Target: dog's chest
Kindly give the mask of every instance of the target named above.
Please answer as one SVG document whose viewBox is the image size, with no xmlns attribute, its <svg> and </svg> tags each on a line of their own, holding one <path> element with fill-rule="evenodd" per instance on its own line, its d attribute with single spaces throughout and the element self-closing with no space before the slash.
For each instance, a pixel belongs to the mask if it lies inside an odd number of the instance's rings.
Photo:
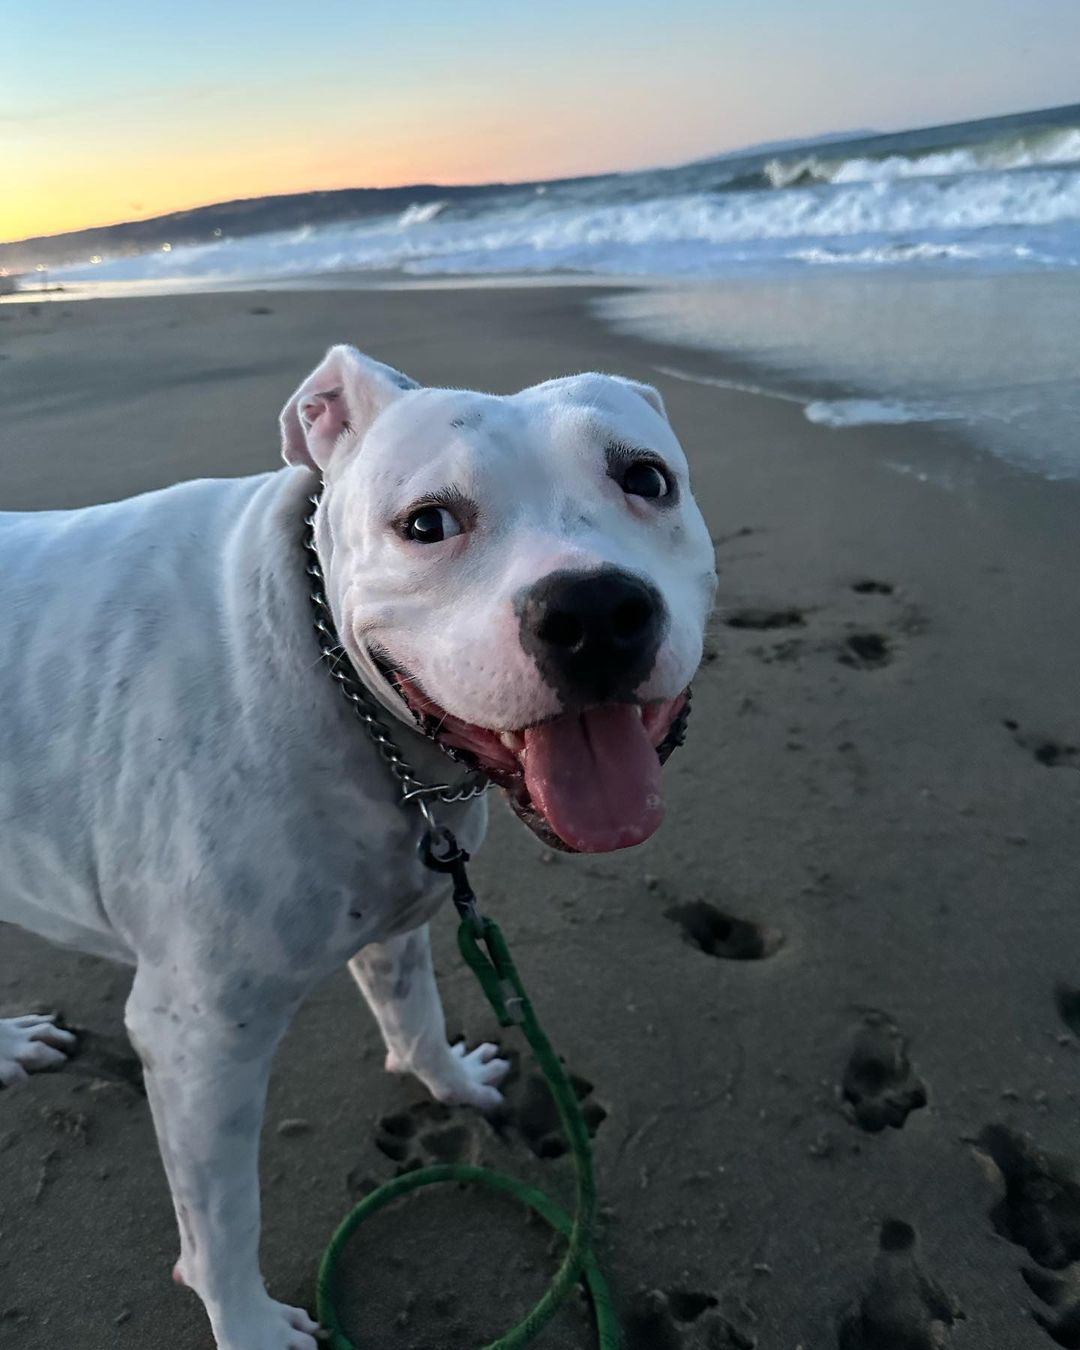
<svg viewBox="0 0 1080 1350">
<path fill-rule="evenodd" d="M 450 879 L 425 867 L 420 858 L 421 824 L 417 811 L 392 803 L 381 803 L 374 809 L 369 801 L 360 831 L 327 828 L 325 822 L 296 820 L 282 832 L 293 836 L 293 847 L 279 850 L 238 890 L 226 884 L 221 891 L 225 903 L 241 926 L 260 928 L 271 965 L 284 959 L 292 969 L 307 968 L 314 972 L 335 967 L 368 943 L 383 941 L 426 923 L 450 896 Z M 481 841 L 487 812 L 480 802 L 465 809 L 457 807 L 445 817 L 466 848 L 473 851 Z M 236 918 L 236 910 L 251 905 L 251 916 Z"/>
</svg>

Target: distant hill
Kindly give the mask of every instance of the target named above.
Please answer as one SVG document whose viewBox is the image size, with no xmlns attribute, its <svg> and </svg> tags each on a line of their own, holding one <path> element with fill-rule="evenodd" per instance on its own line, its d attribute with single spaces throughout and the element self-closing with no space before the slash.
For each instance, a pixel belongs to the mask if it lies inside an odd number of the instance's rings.
<svg viewBox="0 0 1080 1350">
<path fill-rule="evenodd" d="M 506 189 L 498 184 L 481 187 L 451 187 L 423 184 L 385 189 L 356 188 L 240 199 L 118 224 L 0 244 L 0 265 L 12 271 L 87 259 L 95 254 L 108 255 L 148 251 L 168 242 L 175 245 L 207 243 L 224 235 L 236 237 L 402 211 L 411 205 L 498 193 Z"/>
<path fill-rule="evenodd" d="M 690 162 L 694 165 L 721 163 L 727 160 L 778 154 L 840 142 L 853 141 L 875 138 L 883 134 L 875 129 L 863 128 L 828 133 L 818 136 L 762 142 L 718 155 L 711 155 Z"/>
</svg>

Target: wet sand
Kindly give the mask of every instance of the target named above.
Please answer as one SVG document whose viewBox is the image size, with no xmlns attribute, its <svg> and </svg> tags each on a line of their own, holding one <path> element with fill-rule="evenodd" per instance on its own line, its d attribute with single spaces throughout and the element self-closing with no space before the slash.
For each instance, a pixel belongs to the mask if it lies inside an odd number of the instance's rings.
<svg viewBox="0 0 1080 1350">
<path fill-rule="evenodd" d="M 604 1221 L 600 1247 L 634 1350 L 919 1350 L 1035 1350 L 1079 1344 L 1080 1302 L 1063 1276 L 1080 1256 L 1080 996 L 1077 882 L 1080 871 L 1080 601 L 1076 487 L 987 469 L 979 450 L 922 427 L 833 430 L 808 424 L 796 405 L 657 375 L 655 365 L 723 375 L 723 361 L 609 334 L 587 314 L 588 289 L 239 294 L 0 307 L 0 509 L 33 509 L 96 502 L 194 476 L 253 472 L 275 465 L 277 409 L 330 342 L 348 339 L 422 380 L 503 391 L 579 368 L 611 369 L 659 384 L 694 467 L 697 493 L 715 537 L 722 589 L 686 746 L 668 765 L 669 822 L 651 844 L 625 856 L 556 860 L 501 809 L 474 873 L 484 904 L 502 923 L 543 1020 L 590 1103 Z M 170 1283 L 175 1227 L 144 1100 L 130 1082 L 121 1020 L 129 973 L 0 927 L 0 1013 L 55 1007 L 91 1034 L 81 1063 L 0 1097 L 0 1344 L 28 1350 L 211 1346 L 199 1302 Z M 418 1087 L 383 1075 L 377 1031 L 343 971 L 306 1003 L 278 1059 L 264 1136 L 264 1270 L 277 1297 L 310 1304 L 319 1251 L 354 1197 L 414 1160 L 482 1159 L 569 1197 L 570 1175 L 527 1062 L 521 1063 L 499 1131 L 470 1113 L 433 1110 Z M 548 1243 L 513 1210 L 459 1193 L 388 1213 L 353 1260 L 365 1348 L 473 1347 L 518 1316 L 536 1290 Z M 494 1024 L 455 953 L 451 914 L 437 921 L 440 978 L 452 1030 L 488 1036 Z M 537 1346 L 587 1346 L 578 1312 L 570 1313 Z M 933 450 L 949 473 L 928 483 L 901 468 Z"/>
</svg>

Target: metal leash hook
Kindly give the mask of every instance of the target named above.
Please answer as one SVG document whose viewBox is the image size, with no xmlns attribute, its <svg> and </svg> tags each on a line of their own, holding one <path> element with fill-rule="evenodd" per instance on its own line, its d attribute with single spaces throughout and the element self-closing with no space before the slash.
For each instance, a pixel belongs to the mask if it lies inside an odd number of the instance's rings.
<svg viewBox="0 0 1080 1350">
<path fill-rule="evenodd" d="M 483 923 L 476 906 L 476 897 L 468 877 L 466 865 L 470 857 L 469 853 L 461 847 L 452 831 L 447 827 L 437 825 L 421 798 L 421 810 L 429 827 L 421 838 L 418 851 L 422 863 L 433 871 L 449 875 L 453 883 L 452 899 L 462 920 L 468 922 L 478 936 L 483 932 Z"/>
<path fill-rule="evenodd" d="M 524 1019 L 524 992 L 497 926 L 478 911 L 476 897 L 465 869 L 470 855 L 458 843 L 452 831 L 445 827 L 434 826 L 420 839 L 419 852 L 423 864 L 437 872 L 450 875 L 453 881 L 453 899 L 461 920 L 458 935 L 459 950 L 476 975 L 498 1017 L 501 1026 L 521 1025 Z"/>
</svg>

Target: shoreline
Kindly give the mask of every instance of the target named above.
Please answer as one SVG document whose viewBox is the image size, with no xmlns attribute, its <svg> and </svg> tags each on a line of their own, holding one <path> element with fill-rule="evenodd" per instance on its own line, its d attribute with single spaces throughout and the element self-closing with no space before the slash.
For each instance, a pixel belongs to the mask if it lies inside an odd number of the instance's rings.
<svg viewBox="0 0 1080 1350">
<path fill-rule="evenodd" d="M 101 282 L 58 282 L 41 291 L 21 290 L 0 294 L 0 303 L 52 303 L 65 300 L 76 302 L 143 298 L 164 299 L 189 295 L 236 294 L 294 292 L 386 291 L 557 288 L 615 289 L 647 287 L 664 278 L 636 275 L 611 275 L 566 271 L 487 273 L 450 273 L 412 274 L 402 271 L 373 269 L 318 272 L 276 277 L 232 278 L 226 281 L 206 278 Z"/>
<path fill-rule="evenodd" d="M 901 268 L 887 273 L 850 271 L 788 273 L 748 270 L 722 278 L 693 279 L 658 275 L 610 275 L 575 272 L 410 275 L 401 271 L 345 271 L 246 281 L 130 282 L 0 296 L 0 314 L 28 306 L 207 296 L 343 295 L 348 294 L 551 291 L 583 297 L 583 308 L 611 334 L 665 349 L 671 359 L 653 364 L 661 375 L 798 405 L 808 421 L 844 434 L 855 428 L 909 425 L 989 452 L 1011 474 L 1031 474 L 1060 482 L 1080 483 L 1080 453 L 1071 449 L 1080 412 L 1080 383 L 1063 355 L 1080 339 L 1080 278 L 1064 271 L 932 272 Z M 1017 320 L 1017 287 L 1023 323 L 1039 330 L 1039 351 L 1012 365 L 997 338 L 957 355 L 973 325 L 962 309 L 988 288 Z M 918 333 L 927 322 L 947 325 L 936 340 L 954 348 L 943 364 L 932 365 L 902 345 L 869 361 L 857 352 L 862 336 L 848 327 L 866 309 L 876 310 L 869 332 L 898 325 Z M 784 346 L 775 349 L 777 324 L 761 326 L 760 314 L 779 298 L 793 308 Z M 932 460 L 896 466 L 927 481 L 949 482 Z M 832 318 L 842 336 L 824 349 L 814 338 L 815 329 Z M 1021 349 L 1035 341 L 1022 327 L 1011 336 Z M 1047 376 L 1043 361 L 1058 368 Z"/>
<path fill-rule="evenodd" d="M 659 385 L 692 465 L 696 494 L 714 535 L 722 584 L 685 747 L 666 770 L 669 820 L 655 841 L 626 855 L 554 860 L 500 808 L 474 874 L 483 905 L 499 918 L 550 1036 L 602 1112 L 594 1147 L 605 1220 L 599 1252 L 634 1350 L 747 1343 L 759 1350 L 834 1350 L 841 1322 L 879 1287 L 912 1344 L 931 1336 L 932 1310 L 911 1293 L 915 1268 L 944 1292 L 950 1349 L 1046 1350 L 1052 1343 L 1033 1314 L 1054 1318 L 1020 1275 L 1037 1258 L 992 1220 L 1005 1183 L 973 1141 L 999 1123 L 1078 1165 L 1080 1039 L 1055 1006 L 1055 983 L 1078 987 L 1074 881 L 1080 870 L 1080 736 L 1072 677 L 1080 658 L 1075 486 L 1009 470 L 951 430 L 916 425 L 821 428 L 788 402 L 658 374 L 663 366 L 724 378 L 732 369 L 719 357 L 611 332 L 588 309 L 596 287 L 223 293 L 0 310 L 0 509 L 38 509 L 124 496 L 188 476 L 258 472 L 277 464 L 276 417 L 282 402 L 332 341 L 349 340 L 423 381 L 506 391 L 574 369 L 609 369 Z M 144 1101 L 88 1069 L 44 1077 L 0 1098 L 0 1313 L 18 1350 L 210 1346 L 202 1310 L 167 1279 L 177 1239 Z M 316 1259 L 334 1226 L 370 1181 L 394 1174 L 384 1122 L 410 1122 L 405 1164 L 438 1148 L 513 1171 L 556 1193 L 569 1181 L 565 1160 L 538 1158 L 525 1127 L 531 1070 L 522 1065 L 502 1135 L 464 1111 L 434 1121 L 418 1087 L 382 1074 L 377 1032 L 342 972 L 306 1002 L 277 1059 L 264 1138 L 265 1272 L 276 1296 L 310 1304 Z M 508 1326 L 530 1291 L 519 1220 L 462 1198 L 430 1219 L 403 1208 L 357 1278 L 377 1284 L 364 1317 L 365 1346 L 474 1346 L 493 1306 Z M 0 928 L 0 1010 L 51 1006 L 125 1054 L 121 1019 L 129 973 Z M 477 1038 L 494 1030 L 455 952 L 449 915 L 433 924 L 449 1029 Z M 475 1297 L 463 1278 L 447 1314 L 441 1253 L 494 1282 Z M 930 459 L 949 471 L 949 488 L 888 467 Z M 916 1235 L 882 1262 L 878 1236 L 891 1219 Z M 732 931 L 758 937 L 758 958 L 733 960 Z M 537 1350 L 582 1350 L 566 1327 Z M 1056 1224 L 1054 1212 L 1033 1195 L 1032 1223 Z M 393 1325 L 408 1290 L 416 1296 L 403 1331 Z M 892 1125 L 870 1127 L 888 1101 L 897 1102 Z M 53 1272 L 61 1259 L 70 1273 L 62 1297 Z"/>
</svg>

